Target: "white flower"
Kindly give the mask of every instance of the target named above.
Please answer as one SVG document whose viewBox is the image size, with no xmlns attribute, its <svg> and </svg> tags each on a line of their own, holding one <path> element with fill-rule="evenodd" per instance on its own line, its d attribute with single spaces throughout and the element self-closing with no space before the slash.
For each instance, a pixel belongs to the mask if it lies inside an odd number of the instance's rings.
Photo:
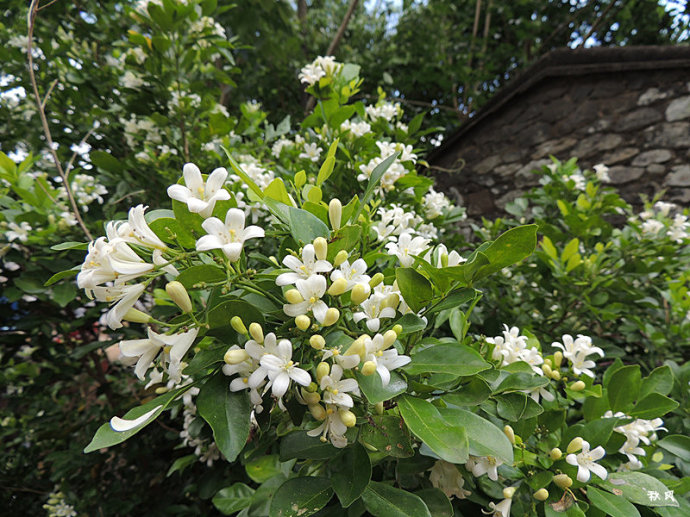
<svg viewBox="0 0 690 517">
<path fill-rule="evenodd" d="M 411 358 L 404 355 L 398 355 L 397 350 L 393 347 L 386 349 L 384 337 L 380 334 L 376 334 L 373 338 L 366 337 L 365 342 L 365 353 L 364 362 L 372 361 L 376 366 L 376 372 L 380 375 L 383 386 L 387 386 L 390 381 L 390 371 L 406 365 L 411 362 Z"/>
<path fill-rule="evenodd" d="M 32 227 L 25 221 L 18 224 L 11 221 L 8 225 L 9 230 L 5 234 L 8 241 L 11 242 L 15 240 L 19 240 L 21 242 L 26 242 L 28 238 L 28 232 L 32 230 Z"/>
<path fill-rule="evenodd" d="M 400 235 L 397 243 L 393 242 L 386 244 L 386 248 L 388 249 L 388 254 L 397 256 L 400 262 L 403 267 L 411 267 L 414 263 L 413 256 L 420 255 L 428 248 L 429 240 L 421 237 L 414 237 L 414 239 L 410 233 L 406 232 Z"/>
<path fill-rule="evenodd" d="M 311 311 L 319 323 L 323 323 L 329 307 L 320 299 L 325 295 L 327 283 L 325 277 L 318 275 L 313 275 L 306 279 L 300 279 L 296 281 L 296 287 L 304 301 L 294 304 L 287 304 L 283 305 L 284 312 L 289 316 L 294 317 L 306 314 Z"/>
<path fill-rule="evenodd" d="M 130 420 L 121 418 L 116 416 L 111 419 L 110 424 L 112 429 L 117 432 L 122 432 L 134 429 L 142 425 L 146 422 L 151 419 L 151 417 L 164 406 L 159 405 L 137 418 Z M 76 513 L 72 514 L 76 516 Z"/>
<path fill-rule="evenodd" d="M 657 236 L 660 231 L 665 228 L 662 222 L 655 219 L 648 219 L 642 223 L 641 227 L 643 235 Z"/>
<path fill-rule="evenodd" d="M 281 138 L 275 142 L 272 147 L 272 153 L 275 158 L 279 158 L 284 147 L 289 147 L 294 145 L 292 141 L 284 138 Z"/>
<path fill-rule="evenodd" d="M 510 517 L 510 514 L 512 502 L 512 498 L 507 498 L 498 503 L 490 502 L 489 506 L 493 511 L 489 514 L 493 517 Z M 487 512 L 481 511 L 485 514 Z"/>
<path fill-rule="evenodd" d="M 330 405 L 326 405 L 326 417 L 322 423 L 314 429 L 307 432 L 308 435 L 314 437 L 321 435 L 321 441 L 325 442 L 327 434 L 334 447 L 343 448 L 347 446 L 347 438 L 344 436 L 347 430 L 346 426 L 342 421 L 340 414 L 336 406 Z"/>
<path fill-rule="evenodd" d="M 142 86 L 147 84 L 145 81 L 131 71 L 127 70 L 120 80 L 120 81 L 123 86 L 127 88 L 133 89 L 137 89 Z"/>
<path fill-rule="evenodd" d="M 350 392 L 358 396 L 361 394 L 356 380 L 351 378 L 342 379 L 343 368 L 335 363 L 331 368 L 329 376 L 328 374 L 321 378 L 320 387 L 323 392 L 323 399 L 325 403 L 337 405 L 342 407 L 351 408 L 354 404 L 352 398 L 346 393 Z"/>
<path fill-rule="evenodd" d="M 433 219 L 438 217 L 443 214 L 444 210 L 447 210 L 451 205 L 450 200 L 442 193 L 438 193 L 432 188 L 430 188 L 428 193 L 424 197 L 422 201 L 426 219 Z"/>
<path fill-rule="evenodd" d="M 608 173 L 609 169 L 606 165 L 602 164 L 598 164 L 593 166 L 597 179 L 602 182 L 610 182 L 610 178 Z"/>
<path fill-rule="evenodd" d="M 303 386 L 308 386 L 312 380 L 310 375 L 304 370 L 297 367 L 298 363 L 292 362 L 292 343 L 288 340 L 281 340 L 278 344 L 275 353 L 263 355 L 260 361 L 261 366 L 266 369 L 269 380 L 266 390 L 271 387 L 273 395 L 279 399 L 286 393 L 292 380 Z"/>
<path fill-rule="evenodd" d="M 365 135 L 371 132 L 371 126 L 367 122 L 361 121 L 363 122 L 354 123 L 348 120 L 341 124 L 340 129 L 342 132 L 350 131 L 351 134 L 356 137 L 360 137 Z"/>
<path fill-rule="evenodd" d="M 301 83 L 305 83 L 310 86 L 316 83 L 318 80 L 326 75 L 326 72 L 322 68 L 315 64 L 311 63 L 302 68 L 300 72 L 298 77 Z"/>
<path fill-rule="evenodd" d="M 670 229 L 668 231 L 668 237 L 672 240 L 678 243 L 681 243 L 690 236 L 687 231 L 690 225 L 687 221 L 687 216 L 680 214 L 676 214 Z"/>
<path fill-rule="evenodd" d="M 298 158 L 308 159 L 314 162 L 318 161 L 323 150 L 315 143 L 308 143 L 310 144 L 305 144 L 303 152 L 299 154 Z"/>
<path fill-rule="evenodd" d="M 221 167 L 214 170 L 208 177 L 205 184 L 198 167 L 191 163 L 186 163 L 183 168 L 183 174 L 186 186 L 176 184 L 169 187 L 167 191 L 170 198 L 187 204 L 189 211 L 193 213 L 199 213 L 202 217 L 207 218 L 211 216 L 214 208 L 217 201 L 230 199 L 230 193 L 222 188 L 228 174 L 226 169 Z"/>
<path fill-rule="evenodd" d="M 327 273 L 333 269 L 331 263 L 325 260 L 316 260 L 315 250 L 312 244 L 306 244 L 302 250 L 302 261 L 292 255 L 286 256 L 282 262 L 286 266 L 293 271 L 279 275 L 276 279 L 276 284 L 279 286 L 294 284 L 300 279 L 306 279 L 317 273 Z"/>
<path fill-rule="evenodd" d="M 351 266 L 348 260 L 346 260 L 338 267 L 340 268 L 333 271 L 330 276 L 331 281 L 334 282 L 343 277 L 347 283 L 346 291 L 351 290 L 355 285 L 360 284 L 365 286 L 365 291 L 370 291 L 369 281 L 372 279 L 366 274 L 367 268 L 367 264 L 362 258 L 355 260 Z"/>
<path fill-rule="evenodd" d="M 607 472 L 605 468 L 594 462 L 606 456 L 603 447 L 599 446 L 590 451 L 590 444 L 583 440 L 582 445 L 582 451 L 577 454 L 571 454 L 567 455 L 566 460 L 569 464 L 578 467 L 577 480 L 584 483 L 588 482 L 592 472 L 604 481 L 607 477 Z"/>
<path fill-rule="evenodd" d="M 388 296 L 377 293 L 373 293 L 369 298 L 360 304 L 362 310 L 353 314 L 353 319 L 356 323 L 366 318 L 366 325 L 370 332 L 377 332 L 380 327 L 380 318 L 391 318 L 395 317 L 396 310 L 392 307 L 383 305 L 388 300 Z"/>
<path fill-rule="evenodd" d="M 198 335 L 199 329 L 195 328 L 183 333 L 169 335 L 159 334 L 148 328 L 148 339 L 129 340 L 123 341 L 119 344 L 121 354 L 126 357 L 139 358 L 135 367 L 135 373 L 140 380 L 144 380 L 145 375 L 159 352 L 163 351 L 162 363 L 167 366 L 167 370 L 171 380 L 178 384 L 181 380 L 182 360 Z"/>
<path fill-rule="evenodd" d="M 571 361 L 573 372 L 577 375 L 586 374 L 594 379 L 594 373 L 589 369 L 595 367 L 595 362 L 591 360 L 586 360 L 587 356 L 595 353 L 603 357 L 604 353 L 602 349 L 592 345 L 592 340 L 588 336 L 580 335 L 575 340 L 567 334 L 562 337 L 563 344 L 556 342 L 552 343 L 552 347 L 560 348 L 563 352 L 563 357 Z"/>
<path fill-rule="evenodd" d="M 431 249 L 423 258 L 432 265 L 438 268 L 457 266 L 467 261 L 467 260 L 454 250 L 449 253 L 445 245 L 440 243 L 435 249 L 432 254 Z M 444 262 L 448 262 L 445 265 Z M 436 258 L 434 262 L 434 257 Z"/>
<path fill-rule="evenodd" d="M 636 437 L 629 437 L 619 450 L 620 453 L 626 455 L 629 461 L 629 467 L 634 470 L 642 467 L 643 465 L 641 461 L 636 456 L 646 456 L 646 451 L 639 446 L 640 439 Z"/>
<path fill-rule="evenodd" d="M 465 498 L 472 493 L 464 488 L 464 479 L 460 473 L 459 469 L 453 464 L 443 460 L 437 460 L 430 470 L 429 479 L 433 487 L 437 488 L 443 491 L 448 498 L 456 497 L 461 500 Z"/>
<path fill-rule="evenodd" d="M 475 477 L 479 477 L 486 473 L 492 481 L 497 481 L 498 478 L 497 467 L 503 464 L 503 461 L 492 456 L 478 457 L 474 456 L 470 456 L 465 466 Z"/>
<path fill-rule="evenodd" d="M 111 329 L 115 330 L 122 327 L 122 320 L 124 316 L 135 304 L 145 289 L 145 284 L 135 284 L 133 285 L 118 285 L 110 287 L 97 286 L 91 289 L 86 289 L 87 295 L 93 294 L 96 299 L 100 301 L 108 301 L 116 304 L 107 312 L 105 319 L 106 323 Z"/>
<path fill-rule="evenodd" d="M 166 250 L 167 246 L 151 229 L 145 219 L 145 211 L 148 207 L 141 204 L 130 209 L 128 215 L 128 221 L 113 221 L 109 222 L 106 228 L 106 234 L 111 242 L 119 238 L 131 243 L 143 246 L 162 250 Z"/>
<path fill-rule="evenodd" d="M 240 257 L 243 249 L 244 241 L 248 239 L 264 237 L 265 233 L 263 229 L 257 226 L 249 226 L 245 228 L 245 215 L 242 210 L 235 208 L 230 208 L 226 215 L 224 224 L 220 219 L 213 217 L 206 219 L 202 224 L 203 229 L 209 234 L 201 237 L 197 242 L 196 247 L 197 251 L 205 251 L 213 249 L 221 249 L 231 262 L 237 261 Z"/>
<path fill-rule="evenodd" d="M 654 208 L 663 216 L 666 217 L 669 215 L 670 211 L 676 208 L 676 204 L 662 201 L 658 201 L 654 204 Z"/>
</svg>

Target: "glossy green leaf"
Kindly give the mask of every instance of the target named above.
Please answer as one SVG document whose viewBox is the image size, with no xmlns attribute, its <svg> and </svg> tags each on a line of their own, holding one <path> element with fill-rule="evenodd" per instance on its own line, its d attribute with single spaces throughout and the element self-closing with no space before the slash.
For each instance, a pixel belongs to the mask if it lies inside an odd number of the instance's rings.
<svg viewBox="0 0 690 517">
<path fill-rule="evenodd" d="M 251 480 L 259 484 L 263 483 L 269 479 L 281 473 L 281 463 L 277 454 L 260 456 L 246 463 L 245 468 L 247 474 Z"/>
<path fill-rule="evenodd" d="M 291 207 L 293 204 L 288 194 L 287 190 L 283 181 L 281 178 L 276 178 L 264 189 L 264 196 L 275 200 Z"/>
<path fill-rule="evenodd" d="M 232 168 L 236 174 L 240 177 L 256 196 L 260 199 L 264 199 L 264 194 L 262 190 L 246 173 L 233 158 L 230 150 L 223 146 L 222 147 L 229 161 Z"/>
<path fill-rule="evenodd" d="M 128 420 L 133 420 L 160 406 L 146 421 L 134 429 L 120 432 L 113 430 L 109 422 L 102 425 L 95 434 L 92 440 L 83 451 L 87 453 L 121 443 L 125 441 L 139 432 L 151 423 L 177 398 L 189 389 L 195 385 L 193 383 L 160 396 L 142 405 L 128 411 L 122 418 Z"/>
<path fill-rule="evenodd" d="M 394 487 L 384 483 L 372 481 L 365 491 L 362 497 L 367 510 L 375 517 L 432 517 L 426 505 L 421 498 L 409 492 Z"/>
<path fill-rule="evenodd" d="M 464 427 L 453 425 L 445 421 L 438 409 L 427 401 L 407 395 L 404 395 L 398 399 L 398 407 L 404 420 L 410 431 L 428 446 L 437 455 L 448 462 L 461 464 L 466 462 L 469 456 L 469 448 L 468 437 Z"/>
<path fill-rule="evenodd" d="M 431 300 L 433 294 L 433 290 L 430 281 L 413 268 L 405 267 L 401 267 L 395 269 L 397 284 L 403 298 L 413 312 L 417 313 L 427 305 Z"/>
<path fill-rule="evenodd" d="M 603 511 L 607 516 L 614 517 L 639 517 L 640 515 L 634 505 L 624 498 L 607 492 L 598 490 L 591 486 L 587 488 L 587 496 L 591 505 Z"/>
<path fill-rule="evenodd" d="M 662 482 L 655 478 L 647 474 L 640 472 L 611 472 L 605 481 L 598 481 L 598 485 L 615 494 L 623 497 L 632 503 L 647 506 L 678 506 L 677 500 L 670 498 L 666 498 L 665 495 L 668 490 Z"/>
<path fill-rule="evenodd" d="M 295 241 L 307 244 L 312 242 L 318 237 L 323 237 L 328 238 L 330 234 L 328 227 L 316 216 L 304 210 L 293 207 L 289 207 L 288 213 L 290 229 L 292 235 Z"/>
<path fill-rule="evenodd" d="M 201 265 L 193 266 L 181 272 L 176 279 L 178 281 L 187 289 L 203 288 L 207 284 L 221 282 L 227 280 L 227 273 L 221 268 L 217 266 L 209 264 L 205 264 Z"/>
<path fill-rule="evenodd" d="M 485 381 L 478 377 L 474 377 L 466 384 L 462 386 L 455 392 L 447 394 L 442 397 L 445 402 L 457 406 L 473 406 L 478 405 L 491 396 L 492 392 L 491 388 Z"/>
<path fill-rule="evenodd" d="M 74 249 L 77 250 L 87 250 L 88 246 L 88 243 L 77 242 L 73 241 L 68 241 L 62 243 L 51 246 L 51 250 L 57 251 Z"/>
<path fill-rule="evenodd" d="M 340 140 L 336 138 L 330 146 L 325 159 L 318 173 L 316 181 L 316 186 L 321 186 L 331 175 L 333 171 L 335 163 L 335 154 L 339 141 Z"/>
<path fill-rule="evenodd" d="M 345 226 L 336 231 L 329 242 L 328 249 L 328 257 L 329 261 L 333 261 L 334 257 L 339 251 L 344 250 L 351 252 L 358 247 L 360 243 L 362 228 L 358 225 L 348 225 L 350 226 Z"/>
<path fill-rule="evenodd" d="M 690 462 L 690 437 L 683 435 L 669 435 L 655 443 L 656 445 L 680 458 L 686 462 Z"/>
<path fill-rule="evenodd" d="M 438 410 L 445 421 L 454 426 L 464 428 L 468 437 L 470 454 L 477 456 L 493 456 L 500 459 L 509 464 L 513 462 L 513 446 L 501 429 L 486 419 L 472 412 L 458 408 L 443 408 Z"/>
<path fill-rule="evenodd" d="M 280 446 L 280 461 L 286 461 L 292 459 L 309 459 L 320 460 L 333 458 L 339 451 L 329 442 L 324 443 L 320 441 L 319 437 L 312 437 L 308 435 L 306 431 L 296 431 L 285 436 L 281 439 Z"/>
<path fill-rule="evenodd" d="M 418 316 L 416 314 L 408 313 L 398 320 L 396 323 L 400 324 L 403 328 L 401 335 L 406 335 L 426 329 L 427 324 Z"/>
<path fill-rule="evenodd" d="M 402 393 L 407 389 L 407 384 L 403 378 L 395 372 L 391 372 L 390 382 L 384 387 L 380 376 L 376 371 L 373 375 L 365 376 L 356 371 L 356 377 L 360 388 L 370 404 L 374 404 L 389 400 Z"/>
<path fill-rule="evenodd" d="M 411 375 L 427 373 L 446 373 L 461 376 L 469 376 L 491 368 L 490 364 L 485 361 L 479 353 L 470 347 L 459 343 L 443 344 L 431 346 L 413 355 L 411 363 L 404 367 L 405 371 Z"/>
<path fill-rule="evenodd" d="M 641 381 L 640 365 L 630 365 L 621 368 L 614 372 L 610 379 L 607 389 L 610 408 L 614 413 L 620 411 L 627 413 L 633 406 L 633 403 L 637 397 L 639 392 Z"/>
<path fill-rule="evenodd" d="M 344 453 L 334 465 L 335 471 L 331 478 L 333 488 L 343 508 L 347 508 L 356 500 L 360 497 L 369 483 L 372 471 L 369 457 L 365 449 L 358 442 L 347 448 Z"/>
<path fill-rule="evenodd" d="M 489 264 L 481 267 L 474 277 L 475 281 L 516 263 L 522 260 L 532 254 L 536 247 L 536 239 L 537 225 L 532 224 L 513 228 L 505 232 L 489 245 L 483 252 L 489 261 Z"/>
<path fill-rule="evenodd" d="M 454 511 L 450 501 L 443 491 L 437 488 L 429 488 L 417 491 L 412 494 L 420 497 L 427 507 L 430 514 L 434 517 L 453 517 Z"/>
<path fill-rule="evenodd" d="M 307 517 L 317 512 L 327 504 L 334 494 L 329 478 L 308 476 L 289 479 L 282 484 L 275 493 L 270 504 L 269 517 Z"/>
<path fill-rule="evenodd" d="M 229 462 L 234 461 L 242 450 L 248 438 L 250 429 L 250 416 L 252 408 L 248 394 L 245 390 L 233 393 L 229 389 L 229 378 L 220 372 L 208 380 L 201 388 L 196 401 L 199 414 L 204 418 L 211 427 L 216 445 Z"/>
<path fill-rule="evenodd" d="M 496 397 L 497 403 L 497 409 L 499 416 L 513 422 L 534 417 L 544 412 L 542 407 L 530 397 L 523 393 L 505 393 Z"/>
<path fill-rule="evenodd" d="M 407 458 L 414 455 L 414 451 L 412 447 L 411 437 L 405 425 L 403 425 L 399 416 L 385 415 L 378 415 L 370 417 L 368 424 L 361 426 L 359 438 L 361 442 L 381 453 L 384 453 L 389 456 L 401 458 Z"/>
<path fill-rule="evenodd" d="M 674 410 L 679 406 L 679 403 L 665 396 L 658 393 L 651 393 L 638 401 L 630 412 L 630 416 L 650 420 L 659 417 L 661 417 Z"/>
<path fill-rule="evenodd" d="M 673 373 L 671 369 L 667 364 L 654 369 L 647 377 L 643 379 L 640 389 L 639 398 L 642 399 L 652 393 L 657 393 L 663 395 L 668 395 L 671 391 L 673 387 L 674 379 Z"/>
<path fill-rule="evenodd" d="M 78 275 L 81 269 L 81 266 L 77 266 L 69 270 L 59 272 L 53 275 L 44 283 L 44 288 L 54 284 L 59 281 L 65 278 L 69 278 Z"/>
<path fill-rule="evenodd" d="M 452 292 L 438 303 L 431 307 L 424 315 L 428 315 L 448 309 L 456 308 L 474 299 L 478 292 L 474 289 L 464 288 Z"/>
<path fill-rule="evenodd" d="M 232 316 L 240 316 L 247 326 L 252 322 L 263 323 L 264 320 L 263 313 L 252 305 L 242 300 L 228 300 L 220 303 L 208 311 L 208 323 L 211 329 L 229 326 Z"/>
<path fill-rule="evenodd" d="M 376 188 L 378 185 L 383 175 L 396 159 L 399 155 L 399 151 L 386 158 L 378 165 L 373 170 L 360 204 L 352 218 L 356 221 L 364 206 L 368 204 L 372 197 Z"/>
<path fill-rule="evenodd" d="M 213 497 L 212 502 L 219 511 L 225 515 L 231 515 L 251 505 L 255 490 L 243 483 L 236 483 L 228 487 L 222 489 Z"/>
<path fill-rule="evenodd" d="M 168 244 L 174 244 L 177 242 L 184 247 L 194 249 L 196 245 L 196 240 L 184 227 L 177 219 L 169 217 L 161 217 L 152 221 L 149 226 L 154 233 L 164 242 Z"/>
<path fill-rule="evenodd" d="M 533 372 L 529 373 L 524 372 L 510 373 L 506 378 L 501 381 L 497 388 L 495 388 L 494 393 L 498 393 L 507 391 L 530 390 L 548 385 L 550 381 L 544 376 L 535 375 Z"/>
</svg>

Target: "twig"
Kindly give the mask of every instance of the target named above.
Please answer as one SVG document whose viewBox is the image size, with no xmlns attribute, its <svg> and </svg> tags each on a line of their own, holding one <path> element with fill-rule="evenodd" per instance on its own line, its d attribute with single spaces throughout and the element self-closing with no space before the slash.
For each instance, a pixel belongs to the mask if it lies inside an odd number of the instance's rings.
<svg viewBox="0 0 690 517">
<path fill-rule="evenodd" d="M 396 98 L 395 100 L 403 103 L 422 107 L 426 107 L 434 109 L 436 108 L 454 112 L 459 111 L 452 107 L 440 104 L 434 104 L 427 102 L 422 101 L 410 100 L 402 98 Z M 466 115 L 461 112 L 459 112 L 462 117 L 466 119 Z"/>
<path fill-rule="evenodd" d="M 55 86 L 57 85 L 58 81 L 56 78 L 51 84 L 42 102 L 41 103 L 42 108 L 44 109 L 48 99 L 52 92 Z"/>
<path fill-rule="evenodd" d="M 40 494 L 42 495 L 51 493 L 48 491 L 41 491 L 33 489 L 21 487 L 16 487 L 0 485 L 0 488 L 11 491 L 29 492 L 32 493 Z"/>
<path fill-rule="evenodd" d="M 57 2 L 59 0 L 53 0 L 46 4 L 38 8 L 37 11 L 37 12 L 43 9 L 48 7 L 53 4 Z"/>
<path fill-rule="evenodd" d="M 72 210 L 79 225 L 89 240 L 93 240 L 91 235 L 84 222 L 81 216 L 66 175 L 61 165 L 55 149 L 45 112 L 38 89 L 37 83 L 34 71 L 34 65 L 32 53 L 34 25 L 39 5 L 39 0 L 32 0 L 29 8 L 28 25 L 28 32 L 27 51 L 29 75 L 39 114 L 47 143 L 58 173 L 62 179 Z"/>
<path fill-rule="evenodd" d="M 474 19 L 473 28 L 468 55 L 467 68 L 470 69 L 472 64 L 475 41 L 477 36 L 479 26 L 479 22 L 481 11 L 481 0 L 476 0 L 475 11 L 475 15 Z M 463 88 L 463 105 L 467 105 L 468 97 L 469 84 L 466 82 Z"/>
<path fill-rule="evenodd" d="M 72 155 L 67 165 L 66 170 L 66 171 L 68 175 L 71 170 L 75 159 L 78 153 L 75 151 Z M 78 147 L 82 146 L 95 130 L 95 127 L 92 127 L 86 134 L 82 139 L 78 145 Z"/>
<path fill-rule="evenodd" d="M 129 193 L 114 201 L 110 202 L 113 206 L 117 205 L 120 202 L 130 197 L 141 193 L 145 193 L 146 191 L 142 189 L 143 190 L 139 190 L 132 192 Z"/>
<path fill-rule="evenodd" d="M 587 40 L 594 34 L 598 27 L 604 20 L 613 7 L 616 5 L 617 1 L 613 0 L 606 8 L 602 13 L 592 25 L 592 26 L 581 42 L 580 46 L 584 46 Z"/>
</svg>

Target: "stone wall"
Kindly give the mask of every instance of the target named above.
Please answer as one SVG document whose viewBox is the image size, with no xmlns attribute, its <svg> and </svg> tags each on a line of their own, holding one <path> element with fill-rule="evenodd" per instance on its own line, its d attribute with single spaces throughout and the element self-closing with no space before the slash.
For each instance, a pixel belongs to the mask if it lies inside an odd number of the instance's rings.
<svg viewBox="0 0 690 517">
<path fill-rule="evenodd" d="M 470 122 L 430 157 L 429 162 L 439 170 L 457 170 L 437 173 L 440 186 L 455 195 L 471 216 L 500 214 L 505 204 L 538 183 L 538 175 L 531 172 L 550 162 L 549 154 L 561 160 L 578 157 L 580 166 L 587 169 L 600 162 L 609 165 L 611 182 L 630 203 L 639 204 L 641 194 L 653 195 L 662 189 L 666 190 L 665 200 L 686 204 L 690 201 L 690 48 L 686 48 L 687 63 L 677 59 L 662 61 L 647 60 L 642 67 L 639 61 L 616 66 L 609 61 L 604 64 L 559 66 L 552 75 L 542 69 L 540 78 L 523 80 Z"/>
</svg>

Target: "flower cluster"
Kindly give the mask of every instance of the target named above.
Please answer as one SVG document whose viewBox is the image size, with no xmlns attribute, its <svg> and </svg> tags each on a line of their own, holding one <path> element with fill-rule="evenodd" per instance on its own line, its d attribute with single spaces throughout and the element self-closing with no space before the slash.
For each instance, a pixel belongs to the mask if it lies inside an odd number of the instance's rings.
<svg viewBox="0 0 690 517">
<path fill-rule="evenodd" d="M 593 378 L 594 374 L 591 370 L 595 365 L 594 361 L 585 358 L 592 354 L 598 354 L 601 358 L 605 355 L 602 349 L 593 345 L 591 337 L 580 335 L 574 340 L 570 335 L 566 334 L 562 336 L 562 343 L 558 342 L 553 342 L 551 346 L 562 349 L 563 357 L 571 362 L 571 368 L 576 375 L 580 375 L 584 374 Z"/>
<path fill-rule="evenodd" d="M 661 201 L 657 201 L 653 206 L 649 207 L 638 215 L 642 221 L 640 228 L 643 237 L 652 238 L 658 238 L 665 237 L 679 244 L 683 243 L 690 238 L 688 216 L 682 213 L 676 212 L 671 218 L 671 213 L 678 209 L 676 204 Z M 636 218 L 632 217 L 633 223 Z"/>
<path fill-rule="evenodd" d="M 299 78 L 302 83 L 312 86 L 324 77 L 332 77 L 339 70 L 342 65 L 341 63 L 336 62 L 334 56 L 319 56 L 311 63 L 302 68 L 299 74 Z"/>
<path fill-rule="evenodd" d="M 625 443 L 620 447 L 619 452 L 628 458 L 628 463 L 620 467 L 623 469 L 636 470 L 642 468 L 643 465 L 638 456 L 646 456 L 646 452 L 643 448 L 639 446 L 640 442 L 648 446 L 651 442 L 657 438 L 656 432 L 660 430 L 666 430 L 663 426 L 663 420 L 659 418 L 648 420 L 637 418 L 628 423 L 615 427 L 614 431 L 624 435 L 626 439 Z M 614 418 L 631 419 L 631 417 L 622 412 L 618 412 L 614 413 L 610 410 L 603 415 L 604 418 Z"/>
</svg>

